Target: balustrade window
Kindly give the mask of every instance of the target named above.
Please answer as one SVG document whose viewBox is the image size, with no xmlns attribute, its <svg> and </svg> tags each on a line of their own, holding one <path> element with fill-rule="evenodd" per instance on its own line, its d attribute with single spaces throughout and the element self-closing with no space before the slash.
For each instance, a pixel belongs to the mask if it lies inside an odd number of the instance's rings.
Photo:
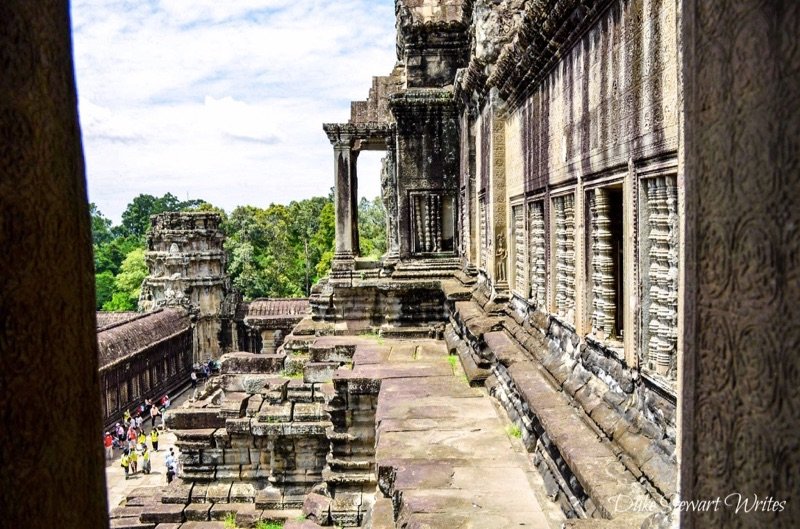
<svg viewBox="0 0 800 529">
<path fill-rule="evenodd" d="M 589 191 L 588 196 L 591 234 L 589 238 L 591 262 L 591 315 L 592 331 L 599 339 L 621 339 L 623 335 L 623 310 L 622 303 L 624 299 L 623 236 L 623 204 L 621 187 L 606 187 Z"/>
<path fill-rule="evenodd" d="M 534 202 L 529 205 L 528 219 L 530 274 L 530 294 L 532 302 L 537 309 L 546 310 L 546 240 L 544 212 L 544 202 Z"/>
<path fill-rule="evenodd" d="M 486 202 L 485 197 L 481 197 L 479 200 L 479 210 L 478 221 L 479 227 L 480 267 L 486 270 L 488 266 L 488 246 L 489 242 L 488 231 L 488 224 Z"/>
<path fill-rule="evenodd" d="M 411 194 L 411 199 L 414 240 L 414 253 L 431 253 L 454 252 L 455 224 L 455 202 L 454 197 L 440 193 L 423 192 Z"/>
<path fill-rule="evenodd" d="M 570 322 L 574 322 L 575 298 L 575 226 L 574 195 L 570 194 L 562 196 L 553 199 L 555 231 L 555 258 L 556 264 L 555 307 L 557 313 L 565 318 Z"/>
<path fill-rule="evenodd" d="M 677 327 L 678 311 L 678 275 L 679 243 L 678 204 L 676 180 L 674 176 L 662 176 L 643 180 L 642 252 L 642 278 L 644 295 L 642 305 L 642 364 L 648 370 L 673 380 L 676 376 Z"/>
<path fill-rule="evenodd" d="M 514 274 L 514 291 L 524 298 L 528 298 L 528 287 L 526 279 L 525 246 L 525 221 L 523 205 L 512 206 L 512 230 Z"/>
</svg>

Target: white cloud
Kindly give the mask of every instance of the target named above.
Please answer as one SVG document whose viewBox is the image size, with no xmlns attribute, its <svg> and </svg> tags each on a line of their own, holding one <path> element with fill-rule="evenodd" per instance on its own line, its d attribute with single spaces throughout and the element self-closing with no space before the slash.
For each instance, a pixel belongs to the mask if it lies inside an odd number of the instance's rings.
<svg viewBox="0 0 800 529">
<path fill-rule="evenodd" d="M 394 2 L 390 0 L 238 0 L 234 2 L 211 0 L 127 0 L 73 0 L 72 7 L 74 53 L 90 200 L 117 223 L 129 200 L 141 193 L 159 195 L 170 191 L 180 197 L 202 198 L 230 211 L 236 205 L 250 204 L 259 206 L 326 194 L 333 183 L 331 148 L 321 128 L 322 122 L 345 121 L 349 116 L 349 101 L 366 98 L 373 75 L 388 75 L 394 63 Z M 359 158 L 360 192 L 368 197 L 379 194 L 378 156 L 363 156 Z"/>
</svg>

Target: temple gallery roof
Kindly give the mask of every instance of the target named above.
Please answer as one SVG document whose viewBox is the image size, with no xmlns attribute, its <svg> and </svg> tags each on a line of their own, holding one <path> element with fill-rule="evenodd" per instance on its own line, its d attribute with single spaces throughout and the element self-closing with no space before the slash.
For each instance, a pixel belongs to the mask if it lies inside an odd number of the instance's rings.
<svg viewBox="0 0 800 529">
<path fill-rule="evenodd" d="M 112 323 L 98 329 L 97 337 L 98 341 L 99 364 L 101 369 L 119 360 L 134 355 L 160 341 L 190 329 L 191 322 L 189 316 L 184 311 L 175 309 L 161 309 L 144 314 L 130 313 L 121 313 L 129 316 L 126 320 L 122 315 L 116 323 Z M 108 316 L 98 314 L 98 322 Z"/>
</svg>

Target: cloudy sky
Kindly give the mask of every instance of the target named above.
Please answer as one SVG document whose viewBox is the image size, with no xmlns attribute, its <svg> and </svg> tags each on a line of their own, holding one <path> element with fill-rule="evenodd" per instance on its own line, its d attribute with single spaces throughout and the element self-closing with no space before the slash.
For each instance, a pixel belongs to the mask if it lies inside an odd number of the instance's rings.
<svg viewBox="0 0 800 529">
<path fill-rule="evenodd" d="M 366 99 L 372 76 L 389 74 L 394 63 L 394 1 L 384 0 L 72 0 L 73 41 L 89 199 L 117 224 L 126 205 L 139 193 L 159 196 L 170 191 L 181 199 L 201 198 L 229 211 L 238 205 L 262 206 L 326 194 L 333 184 L 333 154 L 320 124 L 348 120 L 350 100 Z M 359 158 L 360 193 L 370 197 L 379 194 L 379 153 L 363 153 Z"/>
</svg>

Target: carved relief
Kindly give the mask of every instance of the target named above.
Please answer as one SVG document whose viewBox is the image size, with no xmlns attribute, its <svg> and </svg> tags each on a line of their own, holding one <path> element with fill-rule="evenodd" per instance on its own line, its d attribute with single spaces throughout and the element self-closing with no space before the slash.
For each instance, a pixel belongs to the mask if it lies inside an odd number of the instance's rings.
<svg viewBox="0 0 800 529">
<path fill-rule="evenodd" d="M 546 300 L 546 256 L 545 233 L 544 206 L 543 202 L 537 202 L 529 205 L 529 244 L 530 266 L 530 285 L 531 297 L 536 308 L 538 309 L 545 310 Z"/>
<path fill-rule="evenodd" d="M 677 189 L 674 177 L 667 176 L 648 179 L 643 181 L 646 202 L 644 215 L 647 225 L 647 239 L 645 244 L 649 249 L 645 256 L 645 289 L 647 293 L 649 305 L 643 330 L 645 338 L 644 364 L 648 369 L 673 380 L 676 376 L 678 273 L 678 230 Z"/>
<path fill-rule="evenodd" d="M 496 282 L 502 282 L 507 280 L 506 266 L 507 252 L 504 233 L 500 233 L 498 236 L 497 241 L 495 257 L 495 266 L 496 270 L 495 275 Z"/>
<path fill-rule="evenodd" d="M 574 216 L 574 194 L 554 198 L 553 203 L 555 214 L 556 256 L 556 312 L 571 322 L 574 318 L 575 298 L 575 267 Z"/>
</svg>

